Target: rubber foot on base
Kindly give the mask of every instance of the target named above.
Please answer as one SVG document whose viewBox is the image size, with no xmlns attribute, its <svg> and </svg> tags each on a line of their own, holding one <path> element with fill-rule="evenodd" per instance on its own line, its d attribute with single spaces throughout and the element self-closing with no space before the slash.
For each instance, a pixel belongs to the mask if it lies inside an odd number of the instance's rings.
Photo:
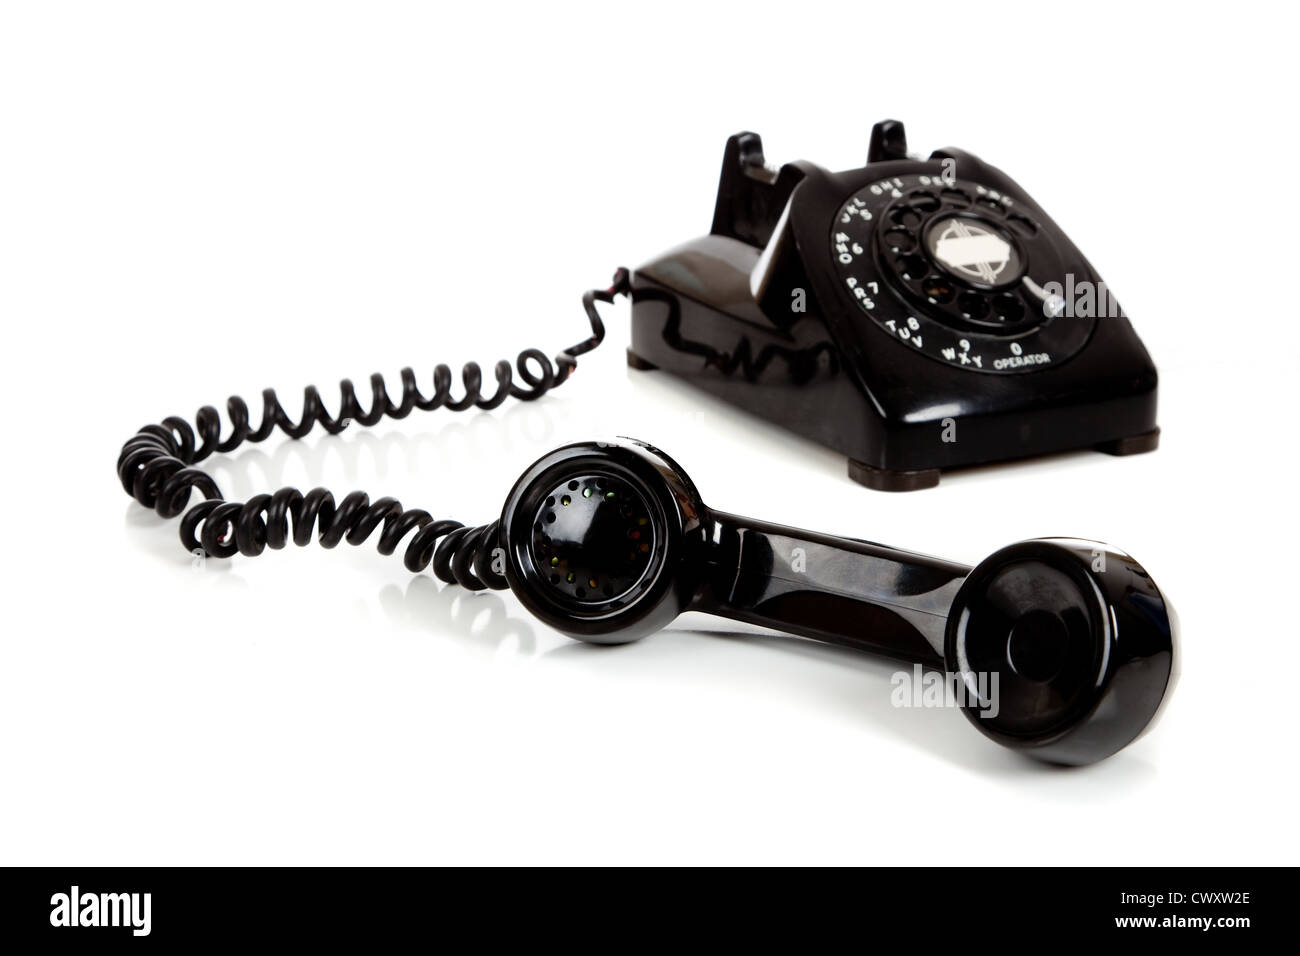
<svg viewBox="0 0 1300 956">
<path fill-rule="evenodd" d="M 632 352 L 630 348 L 626 351 L 627 362 L 628 366 L 634 369 L 641 370 L 654 370 L 659 367 L 649 362 Z"/>
<path fill-rule="evenodd" d="M 900 492 L 920 490 L 938 486 L 941 474 L 939 469 L 903 470 L 881 469 L 849 458 L 848 463 L 848 475 L 854 481 L 874 490 Z"/>
<path fill-rule="evenodd" d="M 1115 456 L 1122 456 L 1149 452 L 1158 448 L 1160 431 L 1158 427 L 1146 433 L 1096 444 L 1096 450 Z"/>
</svg>

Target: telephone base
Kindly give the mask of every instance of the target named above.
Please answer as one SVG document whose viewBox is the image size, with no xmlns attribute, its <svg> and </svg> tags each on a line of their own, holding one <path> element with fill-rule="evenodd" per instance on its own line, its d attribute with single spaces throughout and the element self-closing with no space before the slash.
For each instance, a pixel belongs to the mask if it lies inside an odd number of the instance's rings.
<svg viewBox="0 0 1300 956">
<path fill-rule="evenodd" d="M 849 476 L 867 488 L 900 491 L 934 487 L 941 472 L 1088 448 L 1119 456 L 1150 451 L 1157 447 L 1157 370 L 1126 315 L 1111 298 L 1102 310 L 1082 295 L 1106 289 L 1093 267 L 1042 209 L 1007 175 L 959 149 L 938 150 L 927 159 L 908 159 L 899 123 L 879 124 L 867 165 L 835 174 L 803 161 L 774 168 L 765 161 L 757 134 L 740 133 L 727 143 L 711 229 L 640 265 L 628 278 L 632 298 L 629 364 L 638 369 L 657 368 L 760 418 L 837 451 L 849 460 Z"/>
</svg>

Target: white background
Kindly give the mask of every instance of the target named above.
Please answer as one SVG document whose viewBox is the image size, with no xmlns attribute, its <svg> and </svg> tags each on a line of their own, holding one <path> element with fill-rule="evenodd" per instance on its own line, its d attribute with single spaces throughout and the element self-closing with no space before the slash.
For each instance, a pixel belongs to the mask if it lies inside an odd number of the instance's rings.
<svg viewBox="0 0 1300 956">
<path fill-rule="evenodd" d="M 0 317 L 4 331 L 3 642 L 0 660 L 0 861 L 38 864 L 464 862 L 1295 863 L 1295 639 L 1296 130 L 1293 10 L 1236 3 L 1229 8 L 956 4 L 654 4 L 639 5 L 11 4 L 0 15 Z M 1040 767 L 986 741 L 957 712 L 892 709 L 888 662 L 692 616 L 638 644 L 610 650 L 574 644 L 534 622 L 509 594 L 465 595 L 365 548 L 295 549 L 193 570 L 175 529 L 124 496 L 112 470 L 120 444 L 143 424 L 275 385 L 293 412 L 303 388 L 414 365 L 426 386 L 436 362 L 493 361 L 534 345 L 552 353 L 586 335 L 580 292 L 708 228 L 724 139 L 742 128 L 762 133 L 769 159 L 849 168 L 862 163 L 872 122 L 905 119 L 914 151 L 959 145 L 1008 170 L 1074 238 L 1120 297 L 1161 370 L 1161 450 L 1122 460 L 1088 452 L 946 476 L 937 490 L 888 497 L 851 484 L 840 456 L 757 423 L 674 382 L 625 368 L 626 303 L 609 314 L 609 338 L 566 387 L 541 402 L 456 417 L 444 412 L 297 443 L 276 439 L 212 463 L 223 491 L 237 499 L 287 483 L 384 494 L 468 523 L 493 519 L 518 472 L 560 442 L 621 432 L 655 441 L 686 466 L 709 502 L 728 510 L 973 562 L 1013 539 L 1062 533 L 1106 540 L 1136 555 L 1180 609 L 1183 678 L 1159 727 L 1119 756 L 1078 771 Z"/>
</svg>

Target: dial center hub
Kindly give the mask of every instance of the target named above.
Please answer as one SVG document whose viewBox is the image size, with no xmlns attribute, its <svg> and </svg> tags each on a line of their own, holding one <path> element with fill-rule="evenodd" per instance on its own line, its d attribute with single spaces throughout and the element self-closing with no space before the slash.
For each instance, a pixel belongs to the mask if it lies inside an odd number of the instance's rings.
<svg viewBox="0 0 1300 956">
<path fill-rule="evenodd" d="M 925 232 L 925 247 L 930 256 L 944 271 L 972 285 L 989 289 L 1001 287 L 1018 281 L 1022 273 L 1024 260 L 1013 239 L 981 220 L 970 216 L 952 215 L 936 219 Z"/>
</svg>

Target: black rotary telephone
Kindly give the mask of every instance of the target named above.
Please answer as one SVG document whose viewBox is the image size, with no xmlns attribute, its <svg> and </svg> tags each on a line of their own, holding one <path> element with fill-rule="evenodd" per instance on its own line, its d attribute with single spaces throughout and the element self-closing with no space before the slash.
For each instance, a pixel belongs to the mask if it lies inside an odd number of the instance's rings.
<svg viewBox="0 0 1300 956">
<path fill-rule="evenodd" d="M 960 689 L 962 711 L 991 739 L 1049 763 L 1084 764 L 1107 757 L 1149 729 L 1177 679 L 1176 616 L 1146 571 L 1122 551 L 1080 539 L 1036 539 L 1004 547 L 972 568 L 863 541 L 788 528 L 709 509 L 681 467 L 656 447 L 628 439 L 567 445 L 536 461 L 513 486 L 498 520 L 472 528 L 384 497 L 290 488 L 229 502 L 198 462 L 281 430 L 294 438 L 428 409 L 494 408 L 509 398 L 532 401 L 569 379 L 580 357 L 604 340 L 597 304 L 630 293 L 633 303 L 632 362 L 666 368 L 724 397 L 850 453 L 855 478 L 878 487 L 919 487 L 938 479 L 936 469 L 1087 444 L 1122 453 L 1154 446 L 1154 369 L 1125 318 L 1073 316 L 1047 284 L 1064 274 L 1080 282 L 1100 281 L 1065 237 L 1007 178 L 956 149 L 922 161 L 905 159 L 901 124 L 878 124 L 866 169 L 835 176 L 803 163 L 768 172 L 751 133 L 731 138 L 712 232 L 583 297 L 592 335 L 551 359 L 535 348 L 495 365 L 496 389 L 485 396 L 480 366 L 466 363 L 456 399 L 450 367 L 437 364 L 428 395 L 407 367 L 395 400 L 380 375 L 371 375 L 367 406 L 345 379 L 336 416 L 309 385 L 296 422 L 267 388 L 256 427 L 242 398 L 227 399 L 228 434 L 215 407 L 145 426 L 124 444 L 116 469 L 127 494 L 164 517 L 180 517 L 181 544 L 191 552 L 223 559 L 297 545 L 361 544 L 376 533 L 383 555 L 402 547 L 405 567 L 472 590 L 509 588 L 536 617 L 565 634 L 594 643 L 627 643 L 661 628 L 684 610 L 703 611 L 946 671 Z M 966 430 L 948 451 L 926 443 L 941 414 Z"/>
<path fill-rule="evenodd" d="M 934 486 L 945 469 L 1083 448 L 1123 455 L 1153 450 L 1157 444 L 1155 366 L 1103 280 L 1048 215 L 1009 177 L 963 150 L 942 148 L 926 159 L 908 157 L 903 124 L 890 120 L 874 126 L 866 167 L 835 174 L 803 161 L 770 169 L 756 133 L 735 134 L 727 142 L 712 229 L 639 268 L 634 277 L 630 362 L 635 368 L 659 368 L 848 456 L 850 477 L 873 489 L 900 491 Z"/>
</svg>

